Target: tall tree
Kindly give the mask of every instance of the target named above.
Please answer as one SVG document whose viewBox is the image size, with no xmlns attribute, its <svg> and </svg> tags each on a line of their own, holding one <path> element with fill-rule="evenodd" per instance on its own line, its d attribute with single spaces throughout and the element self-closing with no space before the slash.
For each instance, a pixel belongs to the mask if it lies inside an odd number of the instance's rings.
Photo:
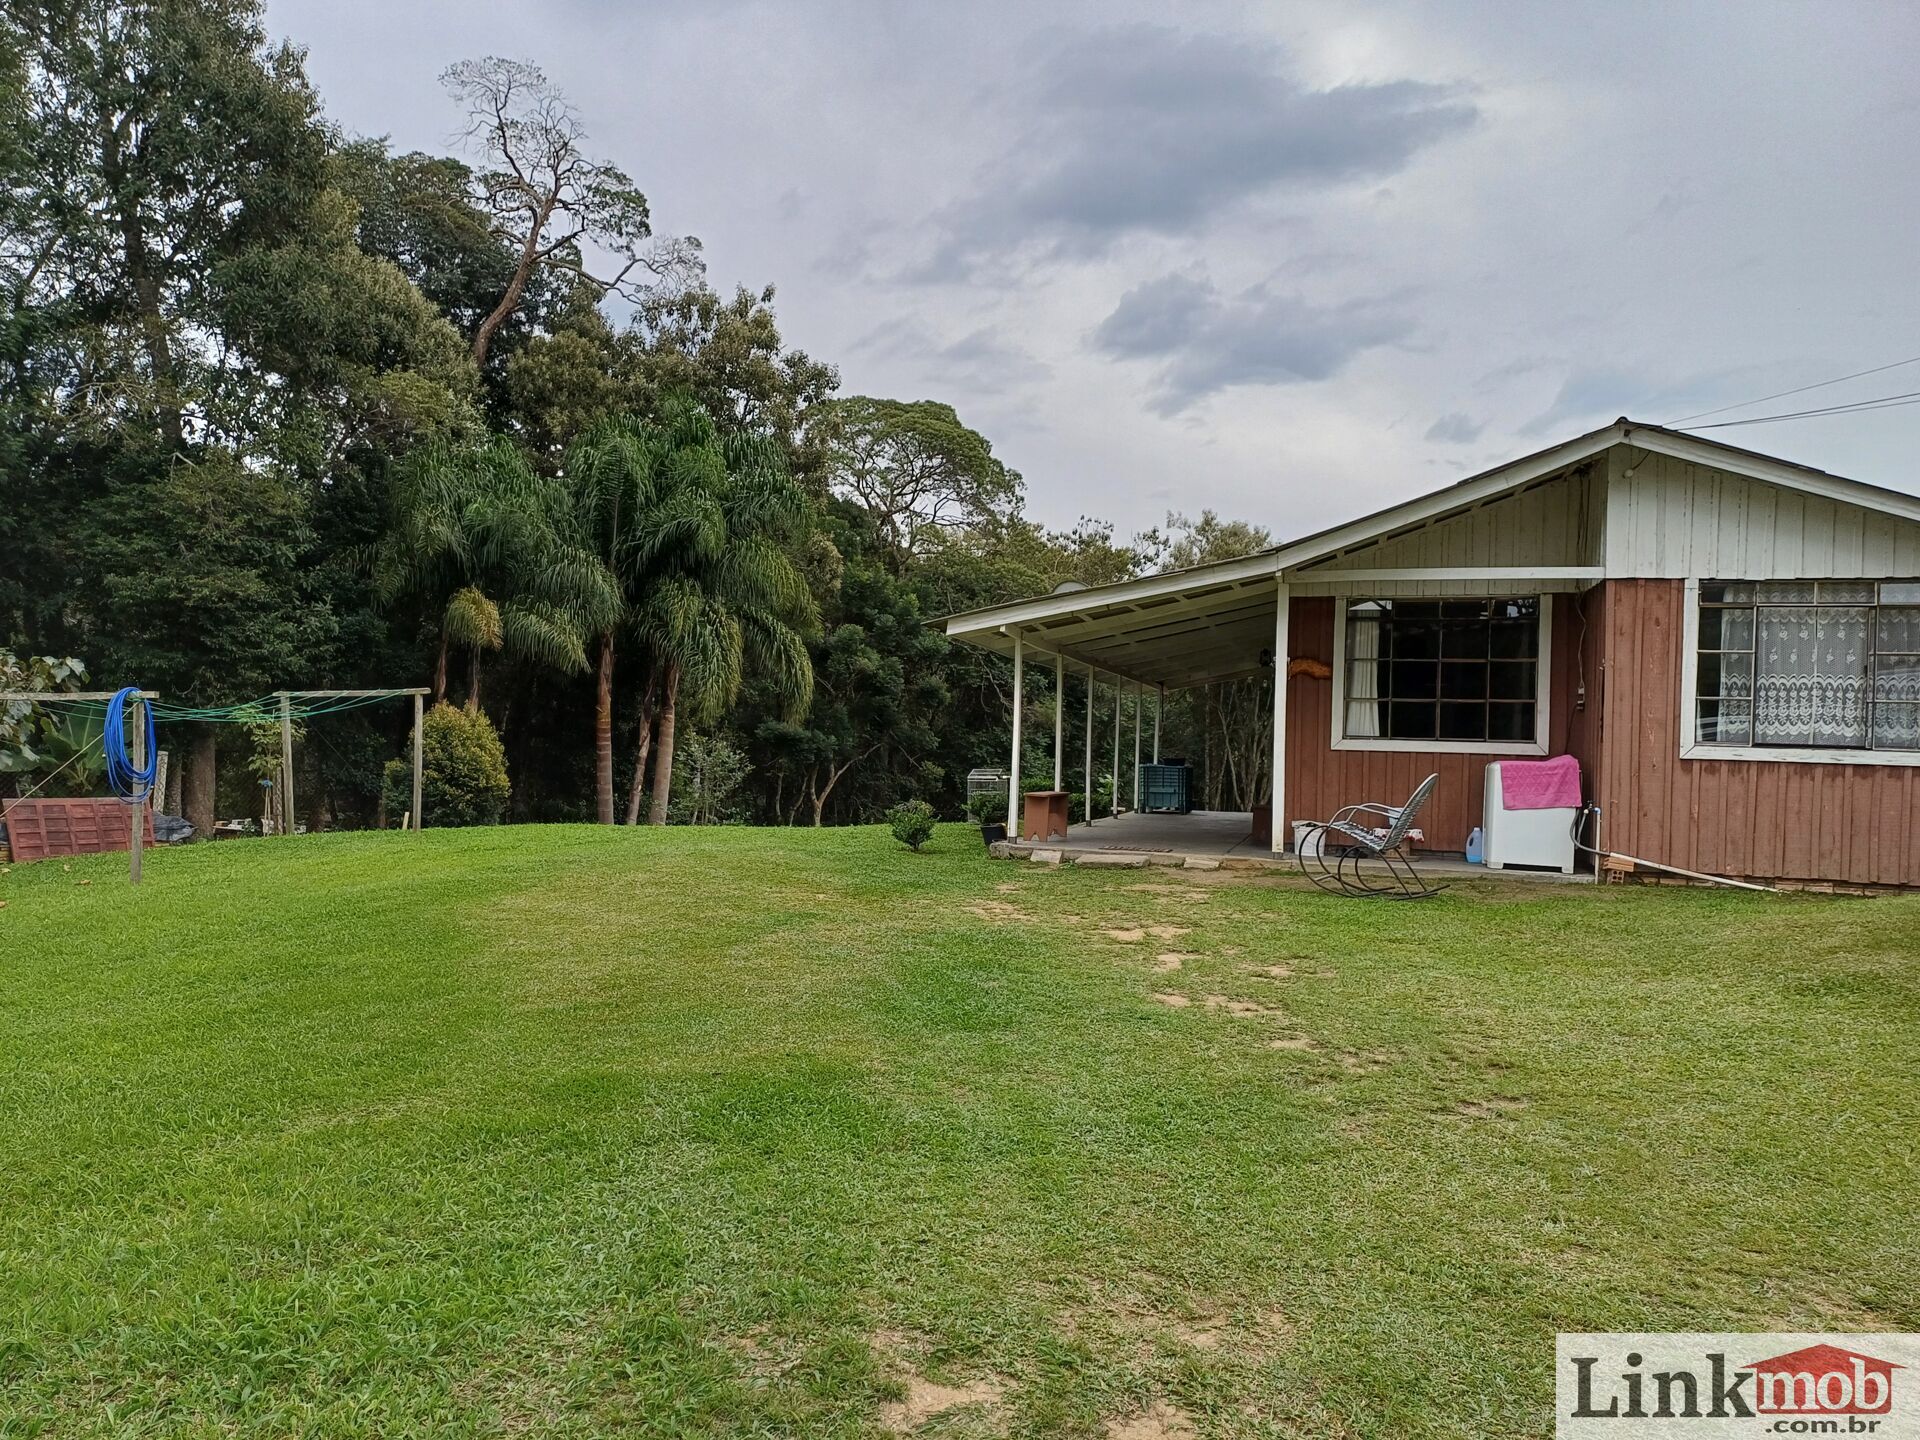
<svg viewBox="0 0 1920 1440">
<path fill-rule="evenodd" d="M 697 718 L 714 718 L 735 701 L 747 672 L 755 671 L 788 714 L 804 710 L 813 680 L 802 633 L 815 622 L 811 595 L 787 549 L 807 532 L 808 506 L 786 476 L 778 448 L 768 437 L 721 437 L 705 409 L 687 397 L 676 397 L 656 423 L 619 415 L 592 426 L 568 452 L 566 475 L 575 497 L 577 532 L 614 580 L 624 604 L 599 634 L 594 730 L 596 813 L 603 824 L 614 816 L 612 723 L 615 651 L 623 628 L 635 640 L 645 668 L 627 824 L 636 824 L 649 758 L 655 766 L 649 823 L 664 823 L 669 802 L 677 721 L 683 696 Z"/>
<path fill-rule="evenodd" d="M 194 463 L 170 464 L 144 485 L 116 487 L 78 526 L 76 553 L 94 582 L 77 602 L 85 630 L 93 637 L 95 673 L 156 689 L 175 704 L 216 705 L 254 697 L 303 673 L 307 655 L 325 648 L 333 637 L 333 616 L 309 601 L 301 563 L 309 551 L 308 504 L 300 494 L 226 454 L 208 453 Z M 203 725 L 191 733 L 184 801 L 187 817 L 204 836 L 213 833 L 215 735 Z"/>
<path fill-rule="evenodd" d="M 664 544 L 704 544 L 709 528 L 719 524 L 717 503 L 698 504 L 698 491 L 684 492 L 669 508 L 666 493 L 673 476 L 664 435 L 635 417 L 620 414 L 592 423 L 568 451 L 564 475 L 572 495 L 574 533 L 582 550 L 594 556 L 616 601 L 603 616 L 593 640 L 595 648 L 594 752 L 596 817 L 600 824 L 613 824 L 615 808 L 613 754 L 614 669 L 619 631 L 633 623 L 648 562 Z M 642 704 L 633 804 L 637 804 L 650 733 L 658 677 L 650 672 Z"/>
<path fill-rule="evenodd" d="M 78 649 L 110 665 L 140 665 L 140 683 L 192 686 L 206 703 L 248 698 L 258 680 L 289 686 L 338 662 L 333 615 L 308 581 L 329 563 L 311 526 L 318 500 L 383 469 L 386 455 L 432 429 L 464 424 L 472 371 L 457 336 L 396 270 L 356 248 L 352 205 L 337 187 L 332 141 L 295 49 L 266 40 L 258 0 L 23 0 L 0 9 L 0 54 L 11 67 L 0 257 L 9 302 L 0 325 L 0 406 L 10 483 L 0 488 L 1 624 L 33 648 Z M 223 549 L 203 557 L 195 536 L 212 502 L 252 507 L 220 518 Z M 233 577 L 242 612 L 204 602 L 210 576 Z M 189 773 L 188 794 L 212 795 L 212 776 Z M 285 616 L 301 616 L 298 643 L 280 644 Z M 211 746 L 195 744 L 188 771 L 211 762 Z M 226 681 L 208 656 L 231 658 Z M 152 548 L 151 535 L 171 536 L 174 548 Z"/>
<path fill-rule="evenodd" d="M 811 497 L 825 498 L 825 446 L 820 428 L 810 423 L 816 410 L 838 386 L 839 374 L 832 366 L 784 344 L 773 308 L 773 286 L 754 292 L 740 287 L 729 300 L 702 285 L 649 295 L 634 316 L 634 331 L 641 344 L 634 370 L 648 393 L 661 405 L 688 395 L 705 408 L 722 436 L 755 435 L 768 437 L 779 447 L 787 474 Z"/>
<path fill-rule="evenodd" d="M 827 402 L 813 420 L 827 436 L 829 473 L 833 490 L 865 508 L 898 570 L 912 558 L 917 543 L 931 531 L 981 525 L 1014 512 L 1021 497 L 1021 477 L 994 456 L 989 441 L 961 422 L 952 406 L 933 401 L 908 402 L 853 396 Z"/>
<path fill-rule="evenodd" d="M 734 702 L 748 673 L 755 672 L 786 715 L 803 714 L 810 700 L 813 676 L 804 636 L 818 622 L 812 596 L 789 554 L 809 523 L 806 499 L 787 476 L 779 446 L 767 436 L 738 435 L 722 438 L 704 407 L 684 400 L 669 407 L 660 425 L 665 443 L 662 496 L 637 544 L 636 628 L 656 669 L 658 687 L 649 824 L 665 824 L 670 797 L 676 728 L 682 703 L 696 719 L 718 715 Z"/>
<path fill-rule="evenodd" d="M 754 746 L 775 780 L 764 811 L 778 823 L 793 823 L 803 812 L 818 827 L 838 799 L 840 816 L 875 816 L 896 801 L 937 793 L 945 780 L 937 756 L 952 697 L 947 684 L 948 641 L 928 623 L 912 582 L 894 574 L 892 558 L 869 517 L 851 502 L 835 502 L 827 518 L 834 546 L 842 561 L 824 606 L 822 632 L 808 642 L 815 678 L 813 701 L 801 719 L 767 716 L 753 724 Z"/>
<path fill-rule="evenodd" d="M 530 282 L 541 269 L 564 271 L 592 285 L 600 293 L 640 300 L 643 288 L 630 282 L 637 272 L 678 286 L 700 274 L 700 241 L 691 237 L 654 241 L 647 199 L 623 170 L 585 154 L 586 131 L 578 115 L 537 66 L 496 56 L 459 63 L 443 73 L 442 82 L 466 114 L 466 139 L 485 159 L 475 178 L 480 199 L 491 219 L 494 234 L 512 248 L 515 260 L 504 290 L 473 336 L 472 358 L 483 367 L 494 336 L 520 306 Z M 586 244 L 613 256 L 611 269 L 591 270 L 582 251 Z"/>
<path fill-rule="evenodd" d="M 498 437 L 477 445 L 429 444 L 407 458 L 396 485 L 392 527 L 374 557 L 375 592 L 390 603 L 411 596 L 427 603 L 439 636 L 432 703 L 446 697 L 450 651 L 458 645 L 471 656 L 467 709 L 478 709 L 482 653 L 501 648 L 537 663 L 576 673 L 587 668 L 584 640 L 614 606 L 612 590 L 593 557 L 570 543 L 572 529 L 566 495 L 557 484 L 533 473 L 512 441 Z"/>
</svg>

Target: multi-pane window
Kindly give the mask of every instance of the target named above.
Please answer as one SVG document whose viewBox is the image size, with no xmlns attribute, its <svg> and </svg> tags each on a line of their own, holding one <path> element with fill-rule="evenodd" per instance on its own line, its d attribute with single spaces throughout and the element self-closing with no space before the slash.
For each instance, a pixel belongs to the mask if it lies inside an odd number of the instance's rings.
<svg viewBox="0 0 1920 1440">
<path fill-rule="evenodd" d="M 1700 587 L 1694 733 L 1701 744 L 1858 749 L 1920 749 L 1920 581 L 1833 581 L 1703 582 Z"/>
<path fill-rule="evenodd" d="M 1531 744 L 1536 738 L 1540 606 L 1537 597 L 1518 598 L 1420 600 L 1382 599 L 1351 602 L 1347 609 L 1344 735 L 1348 738 Z"/>
</svg>

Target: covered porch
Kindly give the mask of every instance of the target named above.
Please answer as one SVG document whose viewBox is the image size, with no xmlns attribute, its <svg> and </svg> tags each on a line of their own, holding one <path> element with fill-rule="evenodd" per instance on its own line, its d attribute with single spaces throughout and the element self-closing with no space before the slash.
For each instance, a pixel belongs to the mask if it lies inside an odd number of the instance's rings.
<svg viewBox="0 0 1920 1440">
<path fill-rule="evenodd" d="M 1131 853 L 1271 862 L 1277 858 L 1264 838 L 1255 840 L 1253 814 L 1242 811 L 1193 811 L 1185 815 L 1130 812 L 1071 825 L 1064 840 L 1050 847 L 1076 853 Z M 1037 843 L 1017 847 L 1021 849 L 1046 848 Z"/>
<path fill-rule="evenodd" d="M 1065 840 L 1049 842 L 1008 842 L 1013 853 L 1030 856 L 1039 851 L 1057 852 L 1065 860 L 1123 864 L 1128 857 L 1140 857 L 1147 865 L 1186 866 L 1189 859 L 1199 863 L 1191 868 L 1262 869 L 1298 876 L 1302 873 L 1291 853 L 1279 853 L 1253 834 L 1253 814 L 1242 811 L 1195 811 L 1185 815 L 1128 812 L 1070 826 Z M 1427 854 L 1420 860 L 1421 871 L 1441 879 L 1494 878 L 1551 883 L 1593 883 L 1595 875 L 1585 871 L 1569 875 L 1549 870 L 1509 869 L 1493 872 L 1449 854 Z"/>
<path fill-rule="evenodd" d="M 1401 804 L 1430 774 L 1438 778 L 1412 844 L 1437 862 L 1461 855 L 1480 818 L 1488 763 L 1572 753 L 1590 776 L 1596 759 L 1596 715 L 1587 698 L 1598 673 L 1594 645 L 1604 576 L 1596 523 L 1608 437 L 1600 434 L 1353 523 L 1251 555 L 1115 584 L 1078 588 L 948 618 L 948 635 L 1010 659 L 1013 684 L 1009 773 L 1041 789 L 1034 752 L 1049 758 L 1053 790 L 1093 794 L 1102 775 L 1118 777 L 1111 800 L 1060 835 L 1049 825 L 1052 848 L 1202 856 L 1238 863 L 1287 855 L 1295 821 L 1324 820 L 1353 803 Z M 1169 694 L 1232 683 L 1255 687 L 1259 703 L 1236 712 L 1234 743 L 1259 760 L 1257 785 L 1236 798 L 1274 817 L 1256 828 L 1245 811 L 1141 813 L 1142 794 L 1124 776 L 1161 757 L 1161 717 Z M 1051 745 L 1035 744 L 1026 719 L 1037 666 L 1054 696 Z M 1024 807 L 1018 782 L 1007 796 L 1008 835 L 1019 838 Z M 1112 724 L 1096 733 L 1094 717 L 1112 698 Z"/>
</svg>

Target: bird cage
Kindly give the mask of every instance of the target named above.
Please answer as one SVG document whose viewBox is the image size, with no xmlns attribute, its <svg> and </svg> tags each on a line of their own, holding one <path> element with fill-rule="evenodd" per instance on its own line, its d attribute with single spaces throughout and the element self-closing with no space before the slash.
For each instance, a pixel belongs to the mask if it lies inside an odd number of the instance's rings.
<svg viewBox="0 0 1920 1440">
<path fill-rule="evenodd" d="M 1010 776 L 1006 769 L 994 767 L 978 767 L 969 772 L 967 778 L 967 796 L 970 803 L 976 795 L 989 794 L 1005 797 L 1010 790 Z"/>
</svg>

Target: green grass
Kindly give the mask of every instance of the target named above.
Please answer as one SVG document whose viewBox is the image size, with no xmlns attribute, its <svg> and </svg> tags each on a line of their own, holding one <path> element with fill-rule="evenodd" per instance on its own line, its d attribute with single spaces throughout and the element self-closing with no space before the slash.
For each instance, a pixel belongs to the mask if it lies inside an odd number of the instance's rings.
<svg viewBox="0 0 1920 1440">
<path fill-rule="evenodd" d="M 1556 1329 L 1920 1329 L 1920 898 L 1860 901 L 1645 889 L 1470 885 L 1423 906 L 1359 905 L 1282 885 L 1164 871 L 1052 871 L 983 859 L 971 831 L 944 826 L 928 854 L 911 856 L 879 831 L 616 831 L 567 827 L 239 841 L 151 855 L 143 888 L 125 886 L 123 857 L 12 868 L 0 893 L 0 1435 L 877 1435 L 918 1377 L 975 1397 L 926 1421 L 925 1433 L 1093 1436 L 1145 1410 L 1202 1435 L 1539 1436 L 1548 1430 Z M 1175 937 L 1110 938 L 1153 924 L 1187 927 Z"/>
</svg>

